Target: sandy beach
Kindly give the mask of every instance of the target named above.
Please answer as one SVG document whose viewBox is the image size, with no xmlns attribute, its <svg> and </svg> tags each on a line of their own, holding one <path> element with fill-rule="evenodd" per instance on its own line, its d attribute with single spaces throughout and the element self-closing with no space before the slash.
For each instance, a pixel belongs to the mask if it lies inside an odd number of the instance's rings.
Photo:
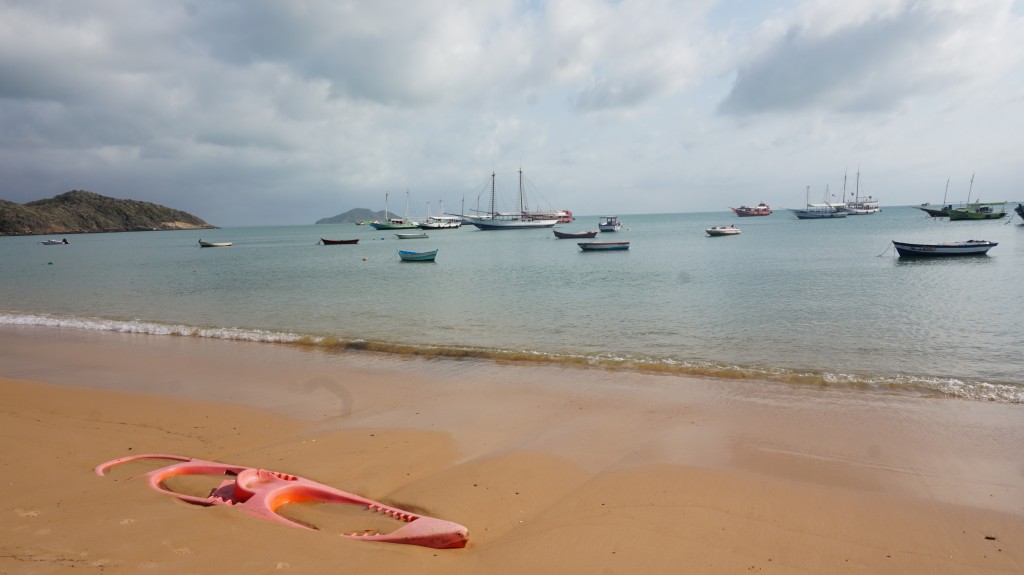
<svg viewBox="0 0 1024 575">
<path fill-rule="evenodd" d="M 5 326 L 0 329 L 3 472 L 0 573 L 289 573 L 940 573 L 1024 573 L 1024 407 L 1017 405 L 902 396 L 751 381 L 721 381 L 658 375 L 353 353 L 333 354 L 294 346 Z M 317 532 L 257 520 L 229 507 L 199 507 L 177 501 L 120 472 L 99 478 L 92 469 L 103 461 L 140 453 L 170 453 L 294 474 L 352 493 L 465 525 L 470 539 L 464 550 L 353 541 L 336 536 L 360 518 L 326 517 Z"/>
</svg>

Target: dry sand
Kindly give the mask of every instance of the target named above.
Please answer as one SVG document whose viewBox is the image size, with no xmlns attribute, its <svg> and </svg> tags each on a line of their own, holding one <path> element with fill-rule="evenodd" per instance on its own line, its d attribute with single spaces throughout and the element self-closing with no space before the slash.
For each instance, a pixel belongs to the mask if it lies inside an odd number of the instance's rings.
<svg viewBox="0 0 1024 575">
<path fill-rule="evenodd" d="M 332 354 L 292 347 L 181 338 L 0 327 L 0 440 L 6 484 L 0 492 L 0 573 L 503 573 L 1024 573 L 1024 407 L 783 385 L 462 361 L 407 359 L 363 353 Z M 228 507 L 194 507 L 153 491 L 124 472 L 98 478 L 92 468 L 105 460 L 146 452 L 172 453 L 293 473 L 331 486 L 466 525 L 471 535 L 466 549 L 443 550 L 346 540 L 333 534 L 351 528 L 349 517 L 324 516 L 321 531 L 307 531 L 256 520 Z"/>
</svg>

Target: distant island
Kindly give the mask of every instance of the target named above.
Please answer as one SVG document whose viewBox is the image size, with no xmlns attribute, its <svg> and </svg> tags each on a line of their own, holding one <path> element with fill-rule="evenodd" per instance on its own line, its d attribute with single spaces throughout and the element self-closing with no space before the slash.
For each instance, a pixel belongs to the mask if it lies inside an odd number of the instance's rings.
<svg viewBox="0 0 1024 575">
<path fill-rule="evenodd" d="M 28 235 L 169 230 L 216 229 L 216 227 L 191 214 L 149 202 L 118 199 L 83 190 L 73 190 L 51 198 L 20 204 L 0 199 L 0 235 Z"/>
<path fill-rule="evenodd" d="M 327 224 L 354 223 L 365 221 L 386 220 L 385 211 L 374 212 L 364 208 L 355 208 L 344 213 L 328 218 L 319 219 L 315 224 Z"/>
</svg>

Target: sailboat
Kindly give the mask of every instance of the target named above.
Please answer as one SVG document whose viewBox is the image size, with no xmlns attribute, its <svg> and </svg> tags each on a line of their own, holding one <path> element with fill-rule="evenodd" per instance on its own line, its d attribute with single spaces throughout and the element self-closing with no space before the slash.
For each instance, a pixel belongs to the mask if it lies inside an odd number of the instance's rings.
<svg viewBox="0 0 1024 575">
<path fill-rule="evenodd" d="M 385 198 L 385 217 L 384 221 L 378 221 L 370 222 L 371 226 L 378 230 L 409 229 L 414 228 L 418 228 L 418 223 L 411 221 L 408 217 L 408 190 L 407 193 L 407 206 L 405 218 L 395 218 L 389 217 L 388 210 L 388 199 L 389 195 L 386 191 Z"/>
<path fill-rule="evenodd" d="M 463 216 L 464 220 L 482 230 L 524 229 L 551 228 L 560 220 L 529 213 L 525 208 L 522 169 L 519 169 L 519 210 L 515 212 L 497 212 L 495 208 L 496 195 L 495 182 L 495 173 L 492 171 L 491 188 L 491 202 L 489 216 Z"/>
<path fill-rule="evenodd" d="M 881 211 L 878 200 L 869 195 L 866 199 L 861 199 L 859 195 L 859 181 L 860 173 L 858 168 L 854 200 L 846 203 L 844 210 L 850 215 L 862 215 L 873 214 Z M 844 195 L 845 193 L 845 175 L 844 177 Z"/>
<path fill-rule="evenodd" d="M 813 204 L 809 202 L 809 186 L 807 186 L 806 196 L 805 201 L 806 205 L 805 209 L 796 209 L 790 210 L 795 214 L 798 219 L 818 219 L 845 218 L 848 212 L 838 209 L 835 205 L 828 202 L 828 189 L 826 186 L 826 202 L 819 204 Z"/>
</svg>

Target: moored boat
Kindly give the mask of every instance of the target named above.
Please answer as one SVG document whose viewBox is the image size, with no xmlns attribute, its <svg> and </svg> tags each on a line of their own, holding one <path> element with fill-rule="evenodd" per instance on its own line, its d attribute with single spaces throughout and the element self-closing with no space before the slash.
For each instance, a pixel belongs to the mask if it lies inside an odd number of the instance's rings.
<svg viewBox="0 0 1024 575">
<path fill-rule="evenodd" d="M 721 236 L 737 235 L 741 233 L 741 230 L 733 225 L 728 226 L 714 226 L 705 230 L 708 235 L 712 237 Z"/>
<path fill-rule="evenodd" d="M 741 217 L 762 216 L 766 216 L 771 215 L 772 211 L 769 205 L 763 202 L 762 202 L 753 207 L 747 206 L 741 206 L 738 208 L 729 207 L 737 216 Z"/>
<path fill-rule="evenodd" d="M 1006 202 L 975 202 L 961 207 L 952 208 L 947 211 L 947 215 L 951 221 L 974 220 L 1001 219 L 1007 215 Z"/>
<path fill-rule="evenodd" d="M 579 232 L 564 232 L 557 230 L 553 230 L 554 236 L 559 239 L 582 239 L 593 238 L 597 236 L 598 232 L 597 230 L 591 230 Z"/>
<path fill-rule="evenodd" d="M 428 216 L 424 221 L 419 224 L 419 228 L 424 230 L 447 229 L 455 229 L 461 227 L 462 223 L 462 218 L 457 216 Z"/>
<path fill-rule="evenodd" d="M 601 232 L 612 232 L 621 231 L 622 225 L 617 216 L 602 216 L 599 222 L 598 227 Z"/>
<path fill-rule="evenodd" d="M 580 242 L 577 244 L 582 251 L 603 251 L 624 250 L 628 250 L 631 242 L 625 241 L 621 241 L 619 242 Z"/>
<path fill-rule="evenodd" d="M 515 212 L 496 212 L 496 194 L 495 173 L 492 171 L 491 182 L 491 199 L 490 212 L 483 216 L 463 216 L 463 220 L 482 230 L 532 229 L 541 228 L 551 228 L 558 222 L 558 218 L 547 215 L 541 215 L 529 212 L 525 206 L 522 170 L 519 169 L 519 190 L 518 194 L 519 210 Z"/>
<path fill-rule="evenodd" d="M 1018 204 L 1018 206 L 1014 209 L 1018 216 L 1020 216 L 1024 221 L 1024 204 Z"/>
<path fill-rule="evenodd" d="M 199 246 L 204 248 L 213 247 L 231 247 L 233 242 L 206 242 L 200 239 L 199 242 Z"/>
<path fill-rule="evenodd" d="M 422 239 L 430 237 L 425 232 L 421 232 L 417 232 L 413 233 L 396 233 L 395 236 L 400 239 Z"/>
<path fill-rule="evenodd" d="M 65 245 L 69 244 L 68 240 L 65 238 L 60 240 L 54 239 L 50 239 L 40 242 L 43 245 Z"/>
<path fill-rule="evenodd" d="M 388 201 L 389 193 L 385 193 L 385 219 L 382 221 L 372 221 L 369 225 L 378 230 L 409 229 L 418 228 L 419 224 L 409 219 L 408 214 L 408 191 L 407 196 L 406 218 L 402 218 L 390 217 L 388 210 Z"/>
<path fill-rule="evenodd" d="M 992 248 L 998 245 L 998 243 L 984 240 L 970 240 L 958 242 L 937 243 L 925 244 L 903 242 L 891 241 L 900 257 L 928 257 L 970 255 L 984 255 Z"/>
<path fill-rule="evenodd" d="M 803 209 L 795 209 L 791 210 L 798 219 L 821 219 L 844 218 L 847 216 L 847 212 L 843 210 L 845 204 L 835 204 L 828 202 L 817 204 L 813 204 L 809 202 L 809 187 L 808 185 L 805 199 L 806 207 Z M 828 189 L 826 186 L 826 199 L 828 196 Z"/>
<path fill-rule="evenodd" d="M 358 239 L 331 240 L 331 239 L 321 238 L 320 242 L 324 245 L 332 245 L 353 244 L 357 244 L 359 240 Z"/>
<path fill-rule="evenodd" d="M 398 250 L 398 255 L 402 261 L 421 262 L 431 262 L 435 261 L 436 255 L 438 250 L 434 250 L 419 252 L 404 250 Z"/>
</svg>

